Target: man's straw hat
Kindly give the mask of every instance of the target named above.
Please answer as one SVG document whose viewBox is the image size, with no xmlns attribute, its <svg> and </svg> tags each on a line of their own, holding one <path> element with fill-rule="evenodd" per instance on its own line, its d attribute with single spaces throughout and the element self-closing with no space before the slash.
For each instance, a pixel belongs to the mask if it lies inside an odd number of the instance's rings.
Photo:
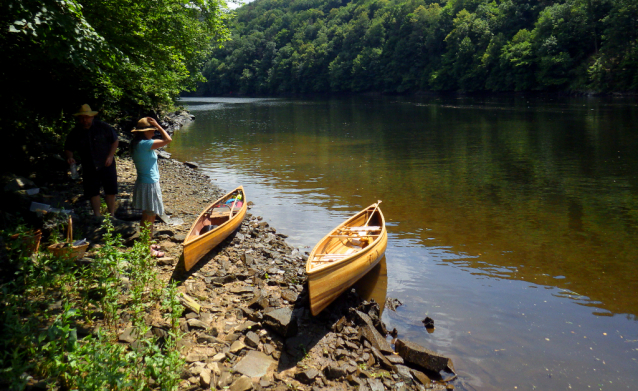
<svg viewBox="0 0 638 391">
<path fill-rule="evenodd" d="M 83 104 L 78 112 L 73 114 L 73 116 L 94 116 L 98 114 L 98 112 L 96 111 L 92 111 L 91 107 L 87 104 Z"/>
<path fill-rule="evenodd" d="M 155 127 L 151 125 L 146 117 L 139 120 L 135 128 L 132 129 L 131 132 L 144 132 L 152 129 L 156 129 Z"/>
</svg>

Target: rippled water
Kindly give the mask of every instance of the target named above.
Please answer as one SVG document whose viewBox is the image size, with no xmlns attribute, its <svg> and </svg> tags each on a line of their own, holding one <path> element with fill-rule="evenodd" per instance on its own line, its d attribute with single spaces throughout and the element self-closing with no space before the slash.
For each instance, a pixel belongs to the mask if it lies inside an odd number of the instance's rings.
<svg viewBox="0 0 638 391">
<path fill-rule="evenodd" d="M 177 159 L 197 162 L 222 188 L 231 189 L 242 183 L 255 206 L 252 210 L 288 236 L 290 244 L 309 250 L 328 231 L 355 212 L 379 200 L 388 223 L 387 278 L 377 277 L 389 295 L 405 303 L 395 311 L 384 311 L 384 322 L 404 337 L 452 357 L 459 376 L 456 389 L 634 389 L 638 379 L 638 252 L 635 235 L 638 225 L 638 131 L 638 107 L 634 101 L 617 99 L 465 98 L 407 98 L 359 97 L 326 99 L 184 98 L 184 102 L 197 119 L 175 136 L 169 150 Z M 429 334 L 420 322 L 426 315 L 435 320 L 436 332 Z"/>
</svg>

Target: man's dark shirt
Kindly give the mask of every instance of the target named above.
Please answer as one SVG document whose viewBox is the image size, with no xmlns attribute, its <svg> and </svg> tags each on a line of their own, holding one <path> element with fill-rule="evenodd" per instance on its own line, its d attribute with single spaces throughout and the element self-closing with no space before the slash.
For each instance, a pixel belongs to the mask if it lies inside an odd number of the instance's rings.
<svg viewBox="0 0 638 391">
<path fill-rule="evenodd" d="M 95 169 L 104 167 L 107 158 L 111 149 L 112 144 L 118 139 L 115 131 L 111 126 L 101 121 L 93 119 L 91 128 L 85 130 L 79 126 L 72 130 L 67 137 L 65 144 L 65 150 L 74 151 L 78 151 L 82 162 L 85 167 L 92 162 Z"/>
</svg>

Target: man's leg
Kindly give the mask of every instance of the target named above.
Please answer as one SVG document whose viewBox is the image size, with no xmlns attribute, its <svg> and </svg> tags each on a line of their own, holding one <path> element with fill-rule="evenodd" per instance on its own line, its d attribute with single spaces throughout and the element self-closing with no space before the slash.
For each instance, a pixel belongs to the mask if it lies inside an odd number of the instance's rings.
<svg viewBox="0 0 638 391">
<path fill-rule="evenodd" d="M 101 216 L 100 208 L 101 206 L 101 202 L 100 195 L 95 195 L 97 196 L 92 196 L 90 199 L 91 206 L 93 210 L 95 216 Z"/>
<path fill-rule="evenodd" d="M 118 192 L 117 179 L 117 174 L 115 162 L 111 166 L 107 167 L 100 168 L 100 178 L 105 195 L 105 200 L 109 214 L 113 217 L 115 212 L 116 206 L 116 196 Z"/>
<path fill-rule="evenodd" d="M 115 203 L 116 199 L 116 195 L 114 194 L 107 194 L 106 196 L 105 194 L 105 199 L 107 206 L 109 214 L 113 217 L 115 212 L 115 207 L 116 207 Z"/>
</svg>

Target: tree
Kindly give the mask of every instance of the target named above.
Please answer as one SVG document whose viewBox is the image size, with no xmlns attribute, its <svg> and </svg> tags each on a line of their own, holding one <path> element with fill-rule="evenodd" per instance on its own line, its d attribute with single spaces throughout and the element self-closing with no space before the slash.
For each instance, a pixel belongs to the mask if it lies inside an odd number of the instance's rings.
<svg viewBox="0 0 638 391">
<path fill-rule="evenodd" d="M 29 137 L 38 138 L 44 131 L 58 137 L 68 129 L 68 113 L 83 103 L 89 103 L 107 117 L 115 117 L 124 110 L 138 112 L 169 107 L 182 90 L 192 89 L 202 79 L 200 70 L 207 55 L 212 47 L 225 39 L 228 33 L 226 24 L 229 14 L 220 0 L 104 0 L 6 0 L 0 6 L 0 33 L 6 65 L 1 74 L 3 86 L 20 79 L 21 87 L 4 96 L 8 102 L 0 120 L 12 144 L 30 144 Z M 27 149 L 22 157 L 26 159 L 30 153 Z"/>
</svg>

